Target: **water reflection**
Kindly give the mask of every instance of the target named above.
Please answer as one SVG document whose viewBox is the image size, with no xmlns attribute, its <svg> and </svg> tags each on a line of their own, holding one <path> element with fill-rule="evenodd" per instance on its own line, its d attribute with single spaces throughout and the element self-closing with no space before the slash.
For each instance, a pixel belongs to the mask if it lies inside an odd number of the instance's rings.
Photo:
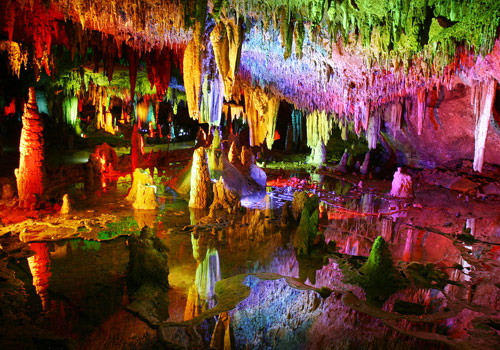
<svg viewBox="0 0 500 350">
<path fill-rule="evenodd" d="M 481 318 L 493 319 L 500 308 L 498 300 L 500 241 L 500 225 L 498 217 L 451 216 L 438 210 L 424 210 L 406 203 L 383 198 L 372 193 L 360 193 L 350 182 L 318 176 L 315 191 L 319 194 L 325 209 L 319 226 L 327 242 L 335 241 L 337 249 L 336 254 L 318 251 L 309 256 L 298 256 L 290 243 L 295 233 L 296 226 L 280 227 L 280 216 L 282 204 L 293 197 L 294 187 L 271 188 L 267 197 L 260 197 L 252 202 L 252 207 L 230 214 L 224 211 L 190 210 L 184 200 L 167 194 L 164 207 L 157 213 L 145 215 L 130 211 L 96 236 L 100 239 L 110 239 L 120 234 L 135 234 L 143 225 L 156 227 L 155 235 L 168 246 L 169 288 L 168 321 L 189 321 L 210 309 L 221 301 L 215 294 L 215 283 L 242 273 L 272 273 L 295 278 L 314 288 L 328 287 L 335 292 L 322 297 L 315 291 L 292 287 L 283 280 L 266 280 L 248 276 L 245 284 L 251 287 L 250 295 L 234 309 L 219 313 L 201 326 L 205 328 L 197 340 L 186 338 L 184 344 L 201 348 L 231 346 L 236 349 L 293 348 L 396 348 L 440 348 L 444 345 L 419 339 L 437 339 L 447 346 L 455 347 L 454 339 L 471 342 L 471 332 L 477 331 L 477 322 L 483 322 L 489 333 L 495 323 Z M 129 303 L 125 282 L 130 251 L 122 238 L 108 242 L 74 240 L 46 243 L 31 243 L 29 248 L 37 253 L 28 259 L 34 285 L 44 310 L 51 313 L 53 325 L 86 344 L 107 343 L 97 331 L 100 326 L 113 333 L 112 323 L 127 324 L 121 331 L 141 328 L 135 316 L 123 310 Z M 341 259 L 352 258 L 352 264 L 364 265 L 375 240 L 379 235 L 387 242 L 397 267 L 406 272 L 413 263 L 429 275 L 443 273 L 453 283 L 441 288 L 440 281 L 422 280 L 396 292 L 378 309 L 367 304 L 365 291 L 357 285 L 346 283 Z M 124 343 L 133 343 L 133 339 L 122 339 Z M 416 276 L 403 275 L 408 281 Z M 90 342 L 89 333 L 96 339 Z M 491 336 L 479 335 L 491 340 Z"/>
</svg>

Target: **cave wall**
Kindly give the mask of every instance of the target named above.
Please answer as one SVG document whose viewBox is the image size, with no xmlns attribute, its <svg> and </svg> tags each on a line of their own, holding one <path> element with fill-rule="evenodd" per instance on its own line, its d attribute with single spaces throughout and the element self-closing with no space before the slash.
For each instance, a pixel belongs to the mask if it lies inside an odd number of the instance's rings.
<svg viewBox="0 0 500 350">
<path fill-rule="evenodd" d="M 386 108 L 383 118 L 388 138 L 393 145 L 398 163 L 416 167 L 433 167 L 437 166 L 452 167 L 460 165 L 465 160 L 473 161 L 474 157 L 475 119 L 472 102 L 472 88 L 466 85 L 466 83 L 456 75 L 450 84 L 451 90 L 443 84 L 439 90 L 427 93 L 425 113 L 421 135 L 418 135 L 417 127 L 418 120 L 409 116 L 412 112 L 405 110 L 405 105 L 403 106 L 402 125 L 400 129 L 391 122 L 390 108 Z M 500 147 L 500 129 L 493 116 L 498 113 L 494 108 L 490 122 L 486 142 L 484 161 L 493 164 L 500 165 L 498 154 Z M 411 102 L 407 99 L 405 103 L 411 103 L 414 114 L 417 106 L 415 99 Z"/>
</svg>

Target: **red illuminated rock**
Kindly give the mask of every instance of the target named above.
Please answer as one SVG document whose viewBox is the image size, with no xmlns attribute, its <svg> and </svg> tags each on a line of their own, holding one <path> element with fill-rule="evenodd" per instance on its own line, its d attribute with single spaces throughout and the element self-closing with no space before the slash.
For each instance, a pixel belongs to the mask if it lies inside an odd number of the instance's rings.
<svg viewBox="0 0 500 350">
<path fill-rule="evenodd" d="M 43 124 L 37 107 L 34 87 L 30 87 L 29 92 L 29 99 L 26 105 L 22 119 L 23 127 L 21 134 L 20 147 L 20 159 L 19 168 L 15 170 L 20 207 L 29 207 L 35 201 L 37 196 L 41 196 L 44 191 L 44 155 Z"/>
</svg>

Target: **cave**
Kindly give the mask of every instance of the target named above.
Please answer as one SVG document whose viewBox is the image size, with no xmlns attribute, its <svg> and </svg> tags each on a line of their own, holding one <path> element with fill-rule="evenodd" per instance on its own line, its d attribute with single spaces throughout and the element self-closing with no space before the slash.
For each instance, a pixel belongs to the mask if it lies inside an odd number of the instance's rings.
<svg viewBox="0 0 500 350">
<path fill-rule="evenodd" d="M 500 340 L 500 1 L 496 0 L 296 0 L 0 0 L 0 305 L 0 349 L 499 349 Z"/>
</svg>

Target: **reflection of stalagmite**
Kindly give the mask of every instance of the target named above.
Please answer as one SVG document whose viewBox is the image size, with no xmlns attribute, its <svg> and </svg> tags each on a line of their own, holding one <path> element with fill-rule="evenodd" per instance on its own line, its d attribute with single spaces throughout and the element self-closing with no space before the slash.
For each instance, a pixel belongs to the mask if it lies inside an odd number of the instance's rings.
<svg viewBox="0 0 500 350">
<path fill-rule="evenodd" d="M 189 207 L 194 208 L 206 208 L 211 204 L 213 197 L 212 186 L 209 168 L 208 167 L 208 162 L 207 155 L 204 148 L 200 147 L 194 151 L 191 175 L 191 190 L 190 194 Z"/>
<path fill-rule="evenodd" d="M 210 344 L 210 349 L 225 350 L 232 350 L 231 344 L 230 329 L 230 317 L 227 311 L 220 314 L 214 330 Z"/>
<path fill-rule="evenodd" d="M 43 126 L 41 118 L 37 107 L 34 87 L 30 87 L 29 92 L 29 99 L 25 107 L 24 113 L 22 117 L 23 126 L 21 134 L 20 147 L 20 159 L 19 168 L 15 170 L 19 198 L 21 207 L 27 207 L 35 201 L 37 196 L 42 195 L 44 190 L 43 182 L 44 178 L 44 155 Z"/>
<path fill-rule="evenodd" d="M 204 259 L 202 263 L 198 265 L 196 272 L 195 283 L 197 289 L 201 300 L 206 301 L 208 308 L 214 307 L 216 303 L 215 296 L 215 283 L 221 279 L 220 265 L 218 251 L 213 248 L 208 248 Z"/>
<path fill-rule="evenodd" d="M 33 284 L 42 302 L 42 308 L 47 311 L 49 298 L 48 291 L 49 281 L 51 276 L 50 265 L 50 256 L 48 248 L 47 243 L 31 243 L 29 248 L 37 253 L 35 255 L 28 258 L 28 264 L 33 277 Z"/>
<path fill-rule="evenodd" d="M 201 305 L 200 304 L 199 296 L 197 288 L 195 284 L 194 284 L 189 288 L 186 305 L 184 313 L 184 320 L 190 320 L 194 318 L 200 314 Z"/>
</svg>

